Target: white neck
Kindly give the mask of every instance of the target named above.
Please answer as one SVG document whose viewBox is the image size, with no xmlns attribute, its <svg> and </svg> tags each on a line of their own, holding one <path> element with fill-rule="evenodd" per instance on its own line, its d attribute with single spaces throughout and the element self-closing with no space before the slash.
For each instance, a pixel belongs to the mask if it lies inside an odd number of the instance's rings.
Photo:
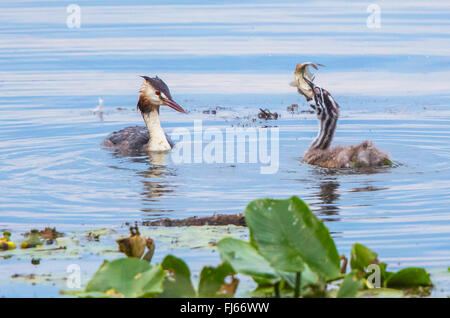
<svg viewBox="0 0 450 318">
<path fill-rule="evenodd" d="M 149 142 L 145 146 L 147 151 L 166 151 L 171 149 L 171 146 L 160 123 L 159 116 L 159 106 L 152 108 L 151 112 L 141 113 L 144 120 L 149 133 Z"/>
</svg>

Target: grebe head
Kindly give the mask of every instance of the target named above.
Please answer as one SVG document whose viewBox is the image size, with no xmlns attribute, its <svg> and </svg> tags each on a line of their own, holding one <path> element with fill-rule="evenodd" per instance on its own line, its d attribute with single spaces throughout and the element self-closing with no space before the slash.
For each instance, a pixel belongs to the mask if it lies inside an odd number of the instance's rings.
<svg viewBox="0 0 450 318">
<path fill-rule="evenodd" d="M 152 78 L 145 76 L 141 76 L 144 80 L 140 90 L 140 97 L 139 102 L 137 106 L 141 112 L 146 113 L 151 111 L 155 108 L 159 108 L 159 106 L 163 105 L 167 105 L 175 110 L 180 112 L 185 113 L 184 109 L 172 99 L 168 86 L 161 79 L 157 77 Z"/>
</svg>

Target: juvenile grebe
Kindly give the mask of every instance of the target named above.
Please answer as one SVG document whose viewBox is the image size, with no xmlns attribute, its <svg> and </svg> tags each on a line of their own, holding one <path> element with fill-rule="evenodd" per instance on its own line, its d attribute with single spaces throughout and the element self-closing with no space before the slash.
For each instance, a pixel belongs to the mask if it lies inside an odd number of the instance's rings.
<svg viewBox="0 0 450 318">
<path fill-rule="evenodd" d="M 304 89 L 304 86 L 298 85 L 298 91 L 305 96 L 310 106 L 315 112 L 319 121 L 319 133 L 305 153 L 302 161 L 309 164 L 329 168 L 369 167 L 388 165 L 392 165 L 388 155 L 375 147 L 371 141 L 365 141 L 360 144 L 353 146 L 338 146 L 330 149 L 330 145 L 336 128 L 339 115 L 339 106 L 328 91 L 317 86 L 312 82 L 313 78 L 308 71 L 308 66 L 313 63 L 305 63 L 303 68 L 298 65 L 294 74 L 302 76 L 300 82 L 296 76 L 297 83 L 305 83 L 309 86 Z"/>
<path fill-rule="evenodd" d="M 166 151 L 171 149 L 173 145 L 169 140 L 160 124 L 159 115 L 159 109 L 161 105 L 166 105 L 180 112 L 185 113 L 184 109 L 172 99 L 168 86 L 158 77 L 151 78 L 143 75 L 144 80 L 140 90 L 140 95 L 137 107 L 140 111 L 147 128 L 137 126 L 125 128 L 109 135 L 101 144 L 124 155 L 132 155 L 145 152 L 162 151 Z"/>
</svg>

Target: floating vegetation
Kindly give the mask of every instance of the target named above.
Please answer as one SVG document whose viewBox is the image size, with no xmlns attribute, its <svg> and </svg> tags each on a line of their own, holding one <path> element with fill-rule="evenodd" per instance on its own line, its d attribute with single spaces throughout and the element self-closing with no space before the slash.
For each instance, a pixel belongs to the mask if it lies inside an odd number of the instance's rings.
<svg viewBox="0 0 450 318">
<path fill-rule="evenodd" d="M 0 238 L 0 251 L 12 250 L 16 248 L 16 246 L 14 242 L 10 241 L 11 233 L 9 232 L 3 232 L 3 236 L 4 237 Z"/>
<path fill-rule="evenodd" d="M 25 233 L 24 235 L 27 239 L 21 245 L 21 249 L 40 247 L 45 244 L 49 245 L 53 244 L 56 239 L 64 236 L 63 233 L 57 232 L 55 228 L 46 227 L 45 229 L 40 231 L 36 229 L 31 230 L 29 233 Z"/>
<path fill-rule="evenodd" d="M 53 240 L 64 236 L 64 234 L 57 231 L 56 228 L 53 228 L 47 227 L 43 230 L 39 231 L 39 236 L 43 239 L 49 240 Z"/>
<path fill-rule="evenodd" d="M 57 276 L 50 274 L 14 274 L 10 277 L 14 282 L 19 283 L 35 285 L 61 285 L 61 286 L 65 285 L 66 278 L 61 276 Z"/>
<path fill-rule="evenodd" d="M 360 244 L 353 244 L 350 257 L 350 272 L 346 274 L 347 258 L 339 254 L 327 228 L 310 210 L 307 204 L 295 196 L 285 200 L 262 199 L 251 202 L 247 207 L 244 215 L 250 234 L 250 241 L 227 237 L 216 243 L 222 262 L 218 267 L 204 266 L 200 273 L 200 277 L 197 288 L 194 288 L 189 267 L 183 260 L 172 255 L 166 255 L 161 264 L 151 265 L 148 261 L 139 259 L 148 245 L 154 240 L 142 238 L 137 227 L 130 227 L 130 237 L 118 240 L 119 249 L 129 257 L 104 262 L 83 291 L 70 291 L 61 293 L 83 297 L 233 297 L 236 293 L 239 283 L 238 274 L 248 276 L 258 285 L 251 295 L 262 297 L 390 297 L 427 296 L 433 286 L 428 273 L 423 268 L 406 268 L 396 272 L 387 272 L 387 264 L 379 262 L 377 253 Z"/>
<path fill-rule="evenodd" d="M 140 233 L 137 225 L 130 228 L 130 237 L 126 238 L 122 238 L 115 241 L 119 244 L 119 251 L 126 254 L 129 257 L 141 258 L 146 248 L 148 249 L 147 253 L 144 255 L 143 259 L 148 262 L 151 262 L 155 249 L 154 241 L 150 238 L 144 238 L 140 236 Z"/>
<path fill-rule="evenodd" d="M 40 247 L 45 243 L 41 238 L 39 231 L 35 229 L 32 229 L 29 234 L 28 232 L 25 236 L 28 236 L 28 239 L 26 241 L 22 242 L 21 247 L 23 249 L 31 248 Z"/>
<path fill-rule="evenodd" d="M 294 114 L 294 113 L 298 113 L 299 105 L 297 104 L 291 104 L 291 106 L 288 106 L 286 109 L 289 113 Z"/>
<path fill-rule="evenodd" d="M 268 120 L 276 120 L 279 118 L 279 114 L 275 112 L 273 114 L 270 110 L 266 109 L 264 110 L 260 108 L 260 112 L 258 113 L 258 117 L 259 119 Z"/>
<path fill-rule="evenodd" d="M 107 259 L 92 277 L 89 283 L 81 290 L 64 291 L 63 294 L 81 297 L 233 297 L 237 296 L 266 297 L 425 297 L 443 293 L 440 283 L 449 281 L 450 276 L 447 268 L 435 273 L 429 273 L 422 268 L 412 267 L 393 272 L 387 270 L 387 264 L 379 261 L 377 253 L 358 243 L 354 244 L 349 255 L 340 255 L 328 230 L 301 199 L 293 197 L 285 200 L 262 199 L 251 202 L 241 216 L 247 227 L 234 225 L 209 225 L 203 220 L 225 220 L 220 217 L 183 219 L 179 226 L 175 223 L 168 227 L 158 226 L 154 223 L 147 227 L 130 226 L 128 236 L 111 229 L 101 229 L 82 232 L 66 233 L 46 244 L 42 236 L 43 231 L 34 230 L 27 234 L 23 243 L 33 248 L 2 250 L 1 255 L 3 259 L 25 260 L 35 265 L 45 262 L 75 259 L 84 267 L 90 266 L 89 272 L 93 274 L 99 263 L 89 264 L 81 260 L 94 254 L 97 260 Z M 202 253 L 219 252 L 221 263 L 217 266 L 196 267 L 197 275 L 192 275 L 191 270 L 184 260 L 173 255 L 157 255 L 158 264 L 152 264 L 156 244 L 159 251 L 174 250 L 185 255 L 187 250 L 204 251 Z M 19 280 L 24 283 L 53 285 L 59 289 L 66 289 L 67 272 L 35 275 L 20 272 L 10 277 L 1 278 L 1 284 Z M 1 242 L 11 242 L 11 235 L 5 231 Z M 202 225 L 201 229 L 197 226 L 183 226 L 187 224 Z M 123 252 L 127 258 L 121 258 Z"/>
<path fill-rule="evenodd" d="M 164 218 L 159 220 L 153 221 L 149 221 L 143 222 L 143 225 L 148 226 L 164 226 L 168 227 L 183 226 L 221 226 L 228 225 L 245 226 L 245 218 L 243 214 L 215 214 L 210 217 L 200 217 L 202 218 L 195 217 L 191 217 L 183 219 L 174 219 Z"/>
<path fill-rule="evenodd" d="M 100 241 L 100 237 L 103 236 L 113 233 L 117 233 L 115 231 L 111 229 L 104 228 L 102 229 L 88 231 L 86 236 L 89 241 L 93 241 L 98 242 Z"/>
</svg>

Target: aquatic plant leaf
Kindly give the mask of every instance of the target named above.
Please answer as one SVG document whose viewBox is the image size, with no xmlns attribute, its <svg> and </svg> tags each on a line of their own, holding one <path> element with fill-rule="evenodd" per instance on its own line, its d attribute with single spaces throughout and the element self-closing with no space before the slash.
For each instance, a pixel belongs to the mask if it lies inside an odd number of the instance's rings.
<svg viewBox="0 0 450 318">
<path fill-rule="evenodd" d="M 364 273 L 366 267 L 370 265 L 371 264 L 378 263 L 378 254 L 374 252 L 365 246 L 357 243 L 355 243 L 352 247 L 351 252 L 351 256 L 350 265 L 352 270 L 359 270 Z"/>
<path fill-rule="evenodd" d="M 191 274 L 189 268 L 185 262 L 181 259 L 171 255 L 167 255 L 161 264 L 161 266 L 166 272 L 166 277 L 163 284 L 163 292 L 158 297 L 177 298 L 190 298 L 196 296 L 196 292 L 191 281 Z"/>
<path fill-rule="evenodd" d="M 323 280 L 321 280 L 317 273 L 313 272 L 305 263 L 305 267 L 301 274 L 301 288 L 307 287 L 309 285 L 313 285 L 325 283 Z M 295 288 L 296 274 L 291 272 L 278 272 L 279 274 L 283 279 L 291 288 Z"/>
<path fill-rule="evenodd" d="M 380 268 L 381 280 L 382 287 L 385 283 L 388 278 L 393 274 L 395 273 L 391 272 L 390 272 L 386 270 L 388 264 L 381 262 L 379 263 L 378 264 Z"/>
<path fill-rule="evenodd" d="M 425 269 L 421 268 L 409 267 L 411 268 L 406 268 L 392 274 L 388 278 L 385 283 L 385 286 L 391 288 L 407 288 L 421 286 L 430 286 L 432 285 L 429 274 L 427 273 Z"/>
<path fill-rule="evenodd" d="M 39 234 L 41 238 L 48 240 L 53 240 L 59 237 L 63 237 L 64 235 L 64 234 L 57 231 L 55 227 L 53 228 L 47 227 L 43 230 L 39 231 Z"/>
<path fill-rule="evenodd" d="M 143 237 L 152 237 L 158 245 L 158 250 L 179 249 L 210 251 L 216 251 L 217 249 L 216 244 L 218 240 L 224 237 L 228 237 L 241 238 L 248 237 L 248 228 L 240 226 L 231 225 L 229 226 L 202 226 L 200 232 L 198 226 L 168 227 L 158 227 L 140 228 L 140 232 Z"/>
<path fill-rule="evenodd" d="M 248 297 L 260 298 L 275 297 L 275 290 L 273 285 L 266 285 L 262 284 L 264 285 L 258 285 L 255 289 L 248 293 Z M 279 297 L 282 298 L 292 298 L 294 292 L 292 288 L 287 284 L 285 282 L 281 282 L 279 288 Z M 247 298 L 247 295 L 243 296 Z"/>
<path fill-rule="evenodd" d="M 230 238 L 225 238 L 217 243 L 222 260 L 228 262 L 233 268 L 237 272 L 241 274 L 251 276 L 252 278 L 258 285 L 261 290 L 266 287 L 270 288 L 270 293 L 273 294 L 273 285 L 282 279 L 287 284 L 286 287 L 295 288 L 295 273 L 287 272 L 279 272 L 274 269 L 266 259 L 261 256 L 254 246 L 247 242 L 238 239 Z M 312 272 L 305 263 L 305 268 L 302 274 L 301 286 L 302 288 L 308 285 L 318 283 L 318 277 L 316 273 Z"/>
<path fill-rule="evenodd" d="M 260 199 L 252 201 L 247 207 L 245 211 L 246 222 L 249 228 L 251 243 L 255 245 L 263 257 L 275 268 L 281 271 L 292 272 L 303 271 L 305 262 L 311 270 L 328 279 L 340 276 L 340 265 L 339 256 L 334 242 L 325 226 L 310 210 L 306 203 L 295 196 L 284 200 Z"/>
<path fill-rule="evenodd" d="M 3 232 L 3 238 L 0 238 L 0 251 L 12 250 L 16 248 L 16 246 L 14 242 L 10 241 L 11 233 L 9 232 Z"/>
<path fill-rule="evenodd" d="M 273 283 L 280 280 L 280 276 L 276 272 L 267 260 L 259 254 L 259 253 L 251 244 L 244 241 L 232 238 L 225 238 L 219 241 L 217 245 L 219 249 L 221 258 L 224 262 L 228 262 L 236 272 L 254 277 L 256 279 L 266 279 Z"/>
<path fill-rule="evenodd" d="M 72 295 L 68 294 L 65 292 L 64 292 L 60 294 L 63 295 L 74 296 L 78 296 L 80 298 L 124 298 L 124 295 L 115 293 L 107 292 L 91 292 L 75 293 Z"/>
<path fill-rule="evenodd" d="M 34 274 L 17 274 L 11 275 L 11 283 L 18 283 L 22 284 L 55 286 L 55 285 L 62 286 L 67 286 L 67 273 L 61 274 L 46 273 L 44 274 L 38 274 L 32 273 Z"/>
<path fill-rule="evenodd" d="M 113 234 L 117 233 L 116 232 L 114 229 L 108 228 L 99 228 L 101 229 L 90 230 L 86 231 L 86 236 L 105 236 Z"/>
<path fill-rule="evenodd" d="M 119 247 L 119 251 L 123 253 L 127 256 L 130 257 L 141 258 L 145 250 L 146 246 L 146 239 L 140 236 L 140 235 L 137 235 L 126 238 L 122 238 L 117 240 L 116 242 L 118 243 Z"/>
<path fill-rule="evenodd" d="M 137 225 L 135 226 L 130 226 L 130 236 L 126 238 L 122 238 L 115 241 L 119 244 L 119 251 L 125 253 L 128 257 L 132 257 L 141 258 L 147 246 L 149 249 L 144 258 L 146 261 L 150 262 L 153 256 L 155 247 L 154 241 L 150 238 L 145 238 L 141 236 Z"/>
<path fill-rule="evenodd" d="M 343 281 L 339 289 L 336 297 L 339 298 L 352 298 L 356 297 L 356 295 L 359 289 L 363 287 L 364 285 L 359 276 L 354 272 L 350 272 L 345 276 Z"/>
<path fill-rule="evenodd" d="M 2 240 L 9 241 L 10 241 L 11 233 L 7 231 L 5 231 L 4 233 L 3 231 L 3 236 Z"/>
<path fill-rule="evenodd" d="M 223 288 L 227 284 L 224 279 L 235 274 L 235 272 L 229 263 L 225 262 L 215 268 L 210 266 L 205 266 L 201 271 L 200 275 L 200 279 L 198 289 L 198 296 L 207 298 L 224 297 L 231 297 L 234 295 L 227 293 L 227 288 Z"/>
<path fill-rule="evenodd" d="M 373 264 L 377 264 L 379 268 L 380 277 L 381 281 L 381 285 L 385 287 L 386 280 L 394 273 L 386 271 L 387 265 L 386 263 L 379 262 L 378 258 L 378 254 L 367 247 L 360 244 L 356 243 L 352 246 L 351 255 L 351 259 L 350 264 L 353 271 L 359 271 L 366 274 L 366 278 L 374 274 L 373 269 L 368 270 L 369 265 Z"/>
<path fill-rule="evenodd" d="M 406 296 L 402 290 L 387 288 L 375 288 L 371 289 L 359 290 L 356 295 L 357 298 L 401 298 L 406 297 Z"/>
<path fill-rule="evenodd" d="M 31 231 L 27 240 L 23 242 L 22 241 L 21 248 L 23 249 L 39 247 L 43 245 L 44 243 L 44 241 L 40 239 L 39 231 L 37 230 L 31 230 Z"/>
<path fill-rule="evenodd" d="M 130 235 L 129 237 L 117 239 L 116 241 L 119 246 L 119 251 L 125 254 L 129 257 L 141 258 L 144 253 L 146 248 L 148 249 L 147 253 L 142 258 L 150 263 L 155 251 L 155 244 L 152 238 L 145 238 L 141 236 L 137 225 L 135 226 L 130 226 Z"/>
<path fill-rule="evenodd" d="M 94 275 L 90 282 L 86 285 L 86 293 L 98 292 L 105 293 L 109 293 L 117 295 L 122 295 L 125 297 L 151 297 L 162 292 L 165 274 L 160 265 L 150 266 L 148 262 L 135 258 L 121 258 L 110 262 L 104 262 Z"/>
<path fill-rule="evenodd" d="M 106 228 L 101 228 L 103 229 L 90 230 L 86 232 L 86 238 L 90 241 L 96 241 L 96 242 L 100 241 L 100 237 L 113 234 L 117 232 L 116 231 L 112 229 Z"/>
<path fill-rule="evenodd" d="M 6 241 L 0 240 L 0 251 L 4 251 L 11 250 L 15 249 L 16 247 L 15 243 L 14 243 L 10 241 Z"/>
</svg>

